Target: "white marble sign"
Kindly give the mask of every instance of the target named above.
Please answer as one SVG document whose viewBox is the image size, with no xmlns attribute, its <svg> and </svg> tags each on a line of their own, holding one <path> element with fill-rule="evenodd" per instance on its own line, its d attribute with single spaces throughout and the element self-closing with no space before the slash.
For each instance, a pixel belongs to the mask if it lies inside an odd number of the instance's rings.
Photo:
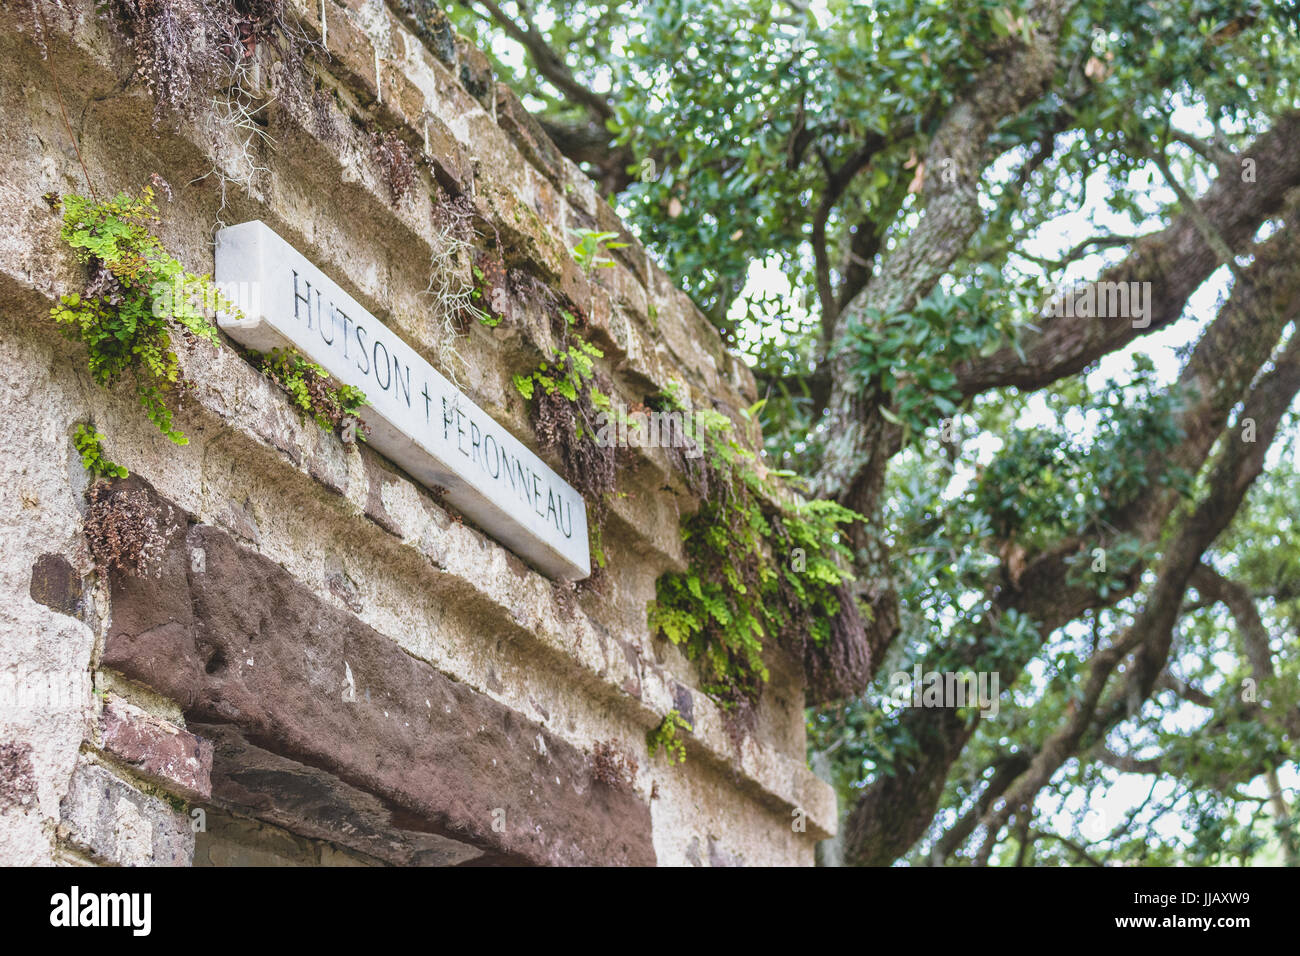
<svg viewBox="0 0 1300 956">
<path fill-rule="evenodd" d="M 245 312 L 241 320 L 219 317 L 219 326 L 246 347 L 263 352 L 290 344 L 339 380 L 364 390 L 369 403 L 360 415 L 371 429 L 370 444 L 426 486 L 444 488 L 447 501 L 518 555 L 554 579 L 579 580 L 591 574 L 585 504 L 580 494 L 434 369 L 410 347 L 264 223 L 253 221 L 219 230 L 216 241 L 215 283 Z"/>
</svg>

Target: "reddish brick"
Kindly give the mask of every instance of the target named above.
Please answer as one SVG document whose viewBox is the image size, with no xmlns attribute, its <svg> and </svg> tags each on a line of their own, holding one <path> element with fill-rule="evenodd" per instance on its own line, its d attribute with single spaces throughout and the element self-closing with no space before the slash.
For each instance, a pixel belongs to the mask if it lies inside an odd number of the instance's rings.
<svg viewBox="0 0 1300 956">
<path fill-rule="evenodd" d="M 206 741 L 166 721 L 116 698 L 109 698 L 101 718 L 100 727 L 103 749 L 142 775 L 151 779 L 168 790 L 193 800 L 208 800 L 211 795 L 212 745 Z"/>
<path fill-rule="evenodd" d="M 273 561 L 239 544 L 219 529 L 187 521 L 168 540 L 157 577 L 110 574 L 112 621 L 103 656 L 106 665 L 180 703 L 189 722 L 223 725 L 262 752 L 318 772 L 300 778 L 323 800 L 343 799 L 328 778 L 346 786 L 348 794 L 365 793 L 406 831 L 440 835 L 485 851 L 479 861 L 585 865 L 654 865 L 649 806 L 637 794 L 595 785 L 590 757 L 542 725 L 432 668 L 346 611 L 327 603 Z M 263 763 L 260 767 L 218 769 L 218 779 L 235 783 L 220 794 L 233 802 L 242 788 L 246 807 L 258 814 L 268 805 L 283 804 L 283 782 L 255 787 L 261 769 L 279 771 Z M 159 511 L 179 507 L 162 499 L 137 475 L 113 487 L 147 489 Z M 206 555 L 202 572 L 193 572 L 189 556 L 196 547 Z M 493 824 L 492 807 L 506 810 L 504 831 Z"/>
</svg>

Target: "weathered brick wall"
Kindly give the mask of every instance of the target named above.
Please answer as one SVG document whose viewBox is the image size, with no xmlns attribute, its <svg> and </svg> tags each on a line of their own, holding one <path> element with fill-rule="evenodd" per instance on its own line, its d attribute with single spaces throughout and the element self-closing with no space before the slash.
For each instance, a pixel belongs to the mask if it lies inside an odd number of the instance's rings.
<svg viewBox="0 0 1300 956">
<path fill-rule="evenodd" d="M 42 196 L 86 190 L 64 112 L 97 191 L 136 190 L 155 172 L 173 186 L 158 234 L 188 269 L 211 272 L 215 225 L 263 219 L 434 364 L 446 356 L 428 306 L 436 190 L 469 197 L 508 259 L 582 306 L 619 400 L 631 406 L 676 380 L 725 413 L 753 402 L 753 380 L 707 322 L 629 235 L 614 268 L 582 272 L 569 253 L 571 227 L 627 232 L 584 175 L 556 152 L 510 92 L 491 78 L 484 56 L 455 37 L 434 5 L 417 0 L 299 0 L 301 26 L 328 51 L 308 57 L 316 84 L 330 94 L 301 116 L 269 97 L 258 118 L 272 142 L 254 142 L 214 110 L 156 121 L 153 98 L 133 74 L 133 52 L 85 0 L 46 6 L 45 59 L 21 3 L 0 13 L 0 411 L 0 862 L 159 863 L 812 863 L 814 843 L 835 827 L 834 795 L 804 767 L 803 677 L 797 662 L 776 655 L 754 728 L 737 734 L 699 688 L 695 666 L 646 630 L 646 606 L 659 574 L 682 565 L 679 521 L 696 506 L 660 449 L 638 450 L 622 463 L 604 545 L 610 562 L 604 591 L 565 607 L 549 580 L 439 506 L 434 496 L 367 447 L 347 444 L 294 412 L 286 396 L 233 350 L 201 347 L 180 356 L 190 389 L 176 418 L 191 443 L 174 447 L 152 427 L 126 389 L 102 390 L 87 376 L 84 351 L 59 337 L 48 311 L 58 295 L 84 286 L 84 274 L 58 239 L 59 217 Z M 514 296 L 508 324 L 472 328 L 457 340 L 463 390 L 506 429 L 537 451 L 525 404 L 510 383 L 555 346 L 541 304 Z M 111 455 L 133 475 L 110 493 L 153 521 L 158 547 L 156 576 L 96 572 L 82 538 L 88 480 L 69 438 L 89 418 L 111 437 Z M 372 129 L 397 129 L 419 161 L 413 189 L 396 203 L 372 150 Z M 648 756 L 644 735 L 675 707 L 693 723 L 685 765 Z M 594 752 L 610 741 L 636 758 L 639 770 L 626 786 L 599 781 Z M 252 92 L 265 97 L 279 64 L 261 48 Z"/>
</svg>

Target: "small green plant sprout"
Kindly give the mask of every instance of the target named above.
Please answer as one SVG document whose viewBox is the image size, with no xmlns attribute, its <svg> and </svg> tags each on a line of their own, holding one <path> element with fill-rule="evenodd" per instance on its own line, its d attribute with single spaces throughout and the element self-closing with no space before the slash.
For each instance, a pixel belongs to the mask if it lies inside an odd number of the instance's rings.
<svg viewBox="0 0 1300 956">
<path fill-rule="evenodd" d="M 594 359 L 604 357 L 601 349 L 579 338 L 551 361 L 541 363 L 537 370 L 527 376 L 515 374 L 511 378 L 519 394 L 527 400 L 532 398 L 539 387 L 548 396 L 557 392 L 570 401 L 577 401 L 580 393 L 594 375 Z M 598 408 L 608 409 L 608 397 L 599 392 L 592 398 Z"/>
<path fill-rule="evenodd" d="M 181 381 L 180 363 L 173 347 L 173 336 L 219 344 L 220 338 L 212 319 L 217 311 L 238 312 L 217 290 L 208 277 L 187 272 L 178 260 L 168 254 L 152 230 L 159 220 L 152 186 L 145 186 L 137 199 L 124 192 L 103 203 L 74 194 L 63 197 L 64 214 L 60 237 L 73 249 L 78 260 L 90 267 L 90 278 L 83 293 L 62 296 L 51 314 L 67 337 L 81 342 L 89 352 L 89 371 L 97 383 L 107 388 L 129 373 L 138 398 L 150 420 L 172 441 L 183 446 L 188 440 L 175 426 L 164 396 Z"/>
<path fill-rule="evenodd" d="M 99 478 L 126 478 L 128 473 L 127 469 L 112 462 L 104 456 L 102 445 L 105 436 L 91 425 L 79 424 L 74 432 L 73 443 L 81 457 L 83 465 L 92 476 Z"/>
<path fill-rule="evenodd" d="M 307 360 L 302 354 L 291 348 L 282 348 L 264 354 L 253 353 L 253 359 L 263 373 L 285 391 L 298 409 L 310 417 L 322 428 L 328 430 L 354 428 L 358 438 L 365 440 L 366 427 L 360 423 L 357 413 L 368 401 L 362 389 L 339 382 L 328 374 L 324 368 Z"/>
<path fill-rule="evenodd" d="M 579 239 L 578 243 L 572 250 L 572 256 L 585 273 L 597 267 L 609 268 L 614 266 L 614 259 L 603 254 L 610 250 L 627 247 L 628 243 L 610 241 L 617 238 L 618 232 L 603 232 L 584 228 L 571 230 Z"/>
<path fill-rule="evenodd" d="M 495 314 L 490 310 L 491 302 L 488 297 L 489 290 L 486 283 L 486 277 L 484 272 L 477 264 L 472 266 L 472 272 L 474 279 L 474 286 L 470 294 L 471 304 L 479 321 L 488 328 L 494 328 L 501 324 L 502 318 L 501 314 Z"/>
<path fill-rule="evenodd" d="M 746 408 L 740 409 L 740 414 L 748 421 L 758 421 L 757 417 L 769 399 L 765 398 L 759 400 Z"/>
<path fill-rule="evenodd" d="M 666 713 L 661 722 L 653 729 L 647 732 L 646 738 L 650 756 L 654 757 L 659 750 L 663 749 L 670 763 L 683 763 L 686 759 L 686 750 L 684 741 L 679 735 L 679 731 L 690 733 L 693 729 L 692 725 L 683 718 L 677 709 L 673 709 Z"/>
<path fill-rule="evenodd" d="M 533 430 L 542 448 L 558 456 L 562 473 L 588 503 L 588 536 L 595 567 L 593 574 L 583 585 L 584 589 L 596 589 L 607 562 L 602 535 L 603 524 L 616 483 L 616 447 L 600 440 L 602 415 L 608 415 L 612 406 L 607 384 L 594 362 L 604 356 L 602 350 L 581 336 L 581 315 L 563 307 L 557 296 L 539 285 L 548 301 L 551 330 L 557 341 L 555 348 L 532 372 L 511 376 L 515 388 L 528 405 Z"/>
<path fill-rule="evenodd" d="M 608 564 L 608 558 L 603 545 L 603 528 L 595 521 L 589 523 L 589 543 L 591 555 L 599 569 L 605 569 Z"/>
<path fill-rule="evenodd" d="M 484 250 L 476 254 L 470 268 L 473 279 L 466 311 L 488 328 L 495 328 L 508 317 L 509 307 L 508 281 L 505 265 L 500 253 L 492 250 Z"/>
</svg>

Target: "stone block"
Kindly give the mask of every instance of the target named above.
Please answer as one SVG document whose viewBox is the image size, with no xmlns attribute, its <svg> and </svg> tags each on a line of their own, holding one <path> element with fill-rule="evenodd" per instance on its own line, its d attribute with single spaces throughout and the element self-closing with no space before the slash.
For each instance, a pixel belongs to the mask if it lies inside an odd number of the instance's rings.
<svg viewBox="0 0 1300 956">
<path fill-rule="evenodd" d="M 501 83 L 497 83 L 495 93 L 497 123 L 508 133 L 525 157 L 541 172 L 561 189 L 566 180 L 561 153 L 540 125 L 510 88 Z"/>
<path fill-rule="evenodd" d="M 425 154 L 440 185 L 454 196 L 469 192 L 473 182 L 473 165 L 468 155 L 447 126 L 435 116 L 426 116 L 420 123 L 420 130 L 425 140 Z"/>
<path fill-rule="evenodd" d="M 393 0 L 390 5 L 399 19 L 408 26 L 433 54 L 449 67 L 454 68 L 457 57 L 457 36 L 445 12 L 432 0 Z"/>
<path fill-rule="evenodd" d="M 366 105 L 370 105 L 379 98 L 379 78 L 375 48 L 369 36 L 347 14 L 342 8 L 332 3 L 326 3 L 326 43 L 331 59 L 331 67 L 340 69 L 352 80 L 351 91 Z"/>
<path fill-rule="evenodd" d="M 70 562 L 61 555 L 47 553 L 41 555 L 33 566 L 29 592 L 32 599 L 62 613 L 75 616 L 80 613 L 84 604 L 82 579 Z"/>
<path fill-rule="evenodd" d="M 193 834 L 189 818 L 160 799 L 143 793 L 100 765 L 82 762 L 75 770 L 60 808 L 59 836 L 101 861 L 126 866 L 189 866 L 193 852 Z"/>
<path fill-rule="evenodd" d="M 211 796 L 212 747 L 210 743 L 119 698 L 111 697 L 106 704 L 100 720 L 100 731 L 103 749 L 145 777 L 191 801 L 203 801 Z"/>
<path fill-rule="evenodd" d="M 463 87 L 487 110 L 492 110 L 495 84 L 492 67 L 486 55 L 463 37 L 456 36 L 456 44 L 459 69 L 457 74 Z"/>
<path fill-rule="evenodd" d="M 182 704 L 187 722 L 227 724 L 272 756 L 321 771 L 389 807 L 405 829 L 434 834 L 481 849 L 489 860 L 554 864 L 654 864 L 649 807 L 633 793 L 594 787 L 589 757 L 536 722 L 432 668 L 345 611 L 326 602 L 280 567 L 217 529 L 197 523 L 182 537 L 170 539 L 158 579 L 112 575 L 113 621 L 104 652 L 104 664 Z M 183 557 L 196 547 L 206 555 L 202 572 L 194 572 Z M 175 507 L 159 498 L 156 508 Z"/>
</svg>

